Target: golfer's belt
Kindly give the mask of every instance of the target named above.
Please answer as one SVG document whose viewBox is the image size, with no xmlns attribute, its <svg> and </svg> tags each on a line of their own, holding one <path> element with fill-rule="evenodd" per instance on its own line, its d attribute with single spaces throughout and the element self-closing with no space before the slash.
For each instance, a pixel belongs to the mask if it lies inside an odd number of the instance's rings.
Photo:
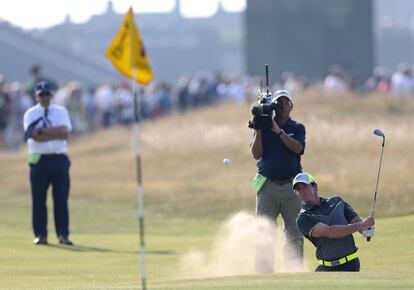
<svg viewBox="0 0 414 290">
<path fill-rule="evenodd" d="M 357 258 L 358 258 L 358 256 L 356 252 L 340 259 L 331 261 L 319 260 L 319 264 L 325 266 L 331 267 L 341 265 L 346 263 Z"/>
</svg>

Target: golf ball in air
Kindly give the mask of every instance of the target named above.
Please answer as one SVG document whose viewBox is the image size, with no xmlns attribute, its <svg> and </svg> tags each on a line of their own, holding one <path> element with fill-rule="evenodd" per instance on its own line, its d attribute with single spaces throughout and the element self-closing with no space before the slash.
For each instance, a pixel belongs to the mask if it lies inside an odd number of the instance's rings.
<svg viewBox="0 0 414 290">
<path fill-rule="evenodd" d="M 226 165 L 230 164 L 230 160 L 228 159 L 223 159 L 223 164 Z"/>
</svg>

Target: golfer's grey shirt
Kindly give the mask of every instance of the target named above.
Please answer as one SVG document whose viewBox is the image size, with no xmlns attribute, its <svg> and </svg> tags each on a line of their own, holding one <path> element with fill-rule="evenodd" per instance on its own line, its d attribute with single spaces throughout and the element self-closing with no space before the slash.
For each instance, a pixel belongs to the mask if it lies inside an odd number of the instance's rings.
<svg viewBox="0 0 414 290">
<path fill-rule="evenodd" d="M 303 205 L 296 221 L 297 226 L 304 236 L 316 246 L 316 256 L 318 260 L 323 260 L 327 261 L 336 260 L 344 257 L 353 253 L 357 250 L 353 236 L 351 235 L 339 239 L 321 238 L 312 237 L 312 231 L 320 222 L 330 226 L 335 225 L 348 225 L 357 215 L 353 208 L 340 197 L 336 196 L 328 199 L 320 198 L 320 205 Z"/>
</svg>

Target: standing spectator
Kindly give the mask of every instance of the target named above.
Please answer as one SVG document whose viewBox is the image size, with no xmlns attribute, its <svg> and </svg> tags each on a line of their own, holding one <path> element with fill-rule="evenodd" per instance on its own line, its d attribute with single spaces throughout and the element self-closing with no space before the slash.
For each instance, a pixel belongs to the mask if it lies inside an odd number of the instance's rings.
<svg viewBox="0 0 414 290">
<path fill-rule="evenodd" d="M 184 112 L 185 111 L 189 108 L 190 104 L 190 98 L 189 87 L 190 79 L 191 78 L 184 76 L 179 79 L 178 83 L 177 94 L 177 98 L 178 108 L 180 112 Z"/>
<path fill-rule="evenodd" d="M 134 98 L 132 90 L 128 83 L 124 82 L 119 85 L 115 92 L 115 100 L 117 111 L 117 118 L 119 123 L 126 125 L 134 123 Z"/>
<path fill-rule="evenodd" d="M 5 133 L 8 126 L 11 107 L 11 102 L 9 94 L 6 88 L 6 84 L 2 75 L 0 75 L 0 148 L 4 146 L 5 146 Z"/>
<path fill-rule="evenodd" d="M 85 132 L 85 124 L 84 119 L 85 105 L 83 102 L 83 91 L 81 85 L 75 81 L 71 81 L 66 84 L 67 94 L 68 98 L 66 99 L 65 106 L 68 110 L 73 128 L 72 133 L 79 134 Z"/>
<path fill-rule="evenodd" d="M 233 102 L 234 103 L 240 105 L 245 104 L 246 100 L 246 97 L 244 91 L 242 87 L 242 83 L 241 78 L 235 77 L 231 82 L 228 87 L 228 96 Z"/>
<path fill-rule="evenodd" d="M 142 120 L 146 120 L 151 118 L 152 103 L 152 99 L 153 99 L 148 90 L 143 87 L 144 86 L 139 86 L 137 93 L 137 104 L 138 108 L 139 116 Z M 134 121 L 135 119 L 135 112 L 134 114 Z"/>
<path fill-rule="evenodd" d="M 414 93 L 414 80 L 412 74 L 411 68 L 406 64 L 399 64 L 398 69 L 393 75 L 391 79 L 391 92 L 392 94 L 395 98 L 408 97 L 412 96 Z"/>
<path fill-rule="evenodd" d="M 25 138 L 28 142 L 29 154 L 30 179 L 32 198 L 32 224 L 35 237 L 34 242 L 37 245 L 43 245 L 47 244 L 47 208 L 46 204 L 48 187 L 52 184 L 52 193 L 54 204 L 54 217 L 56 234 L 60 243 L 66 245 L 74 245 L 69 238 L 69 216 L 68 203 L 70 183 L 69 169 L 71 163 L 67 155 L 67 144 L 68 134 L 72 127 L 67 109 L 57 105 L 51 104 L 52 92 L 50 85 L 43 81 L 35 85 L 35 95 L 37 100 L 37 104 L 26 111 L 23 120 L 25 132 Z"/>
<path fill-rule="evenodd" d="M 25 92 L 24 86 L 19 82 L 15 81 L 9 85 L 8 93 L 10 98 L 10 106 L 8 122 L 8 127 L 6 131 L 6 139 L 7 149 L 12 150 L 18 150 L 22 142 L 22 137 L 21 139 L 23 128 L 23 116 L 25 111 L 33 105 L 31 96 L 27 95 Z"/>
<path fill-rule="evenodd" d="M 37 65 L 33 65 L 30 69 L 30 74 L 31 78 L 26 87 L 26 92 L 32 96 L 33 103 L 36 103 L 36 97 L 34 94 L 34 89 L 36 84 L 41 81 L 46 81 L 51 87 L 54 92 L 57 88 L 57 87 L 56 83 L 46 78 L 42 75 L 42 70 L 41 66 Z"/>
<path fill-rule="evenodd" d="M 347 92 L 349 89 L 349 84 L 348 84 L 346 76 L 344 72 L 340 67 L 336 65 L 332 65 L 329 70 L 329 73 L 324 80 L 323 85 L 323 91 L 329 95 L 335 95 Z"/>
<path fill-rule="evenodd" d="M 286 239 L 286 243 L 284 251 L 284 261 L 285 269 L 290 270 L 296 269 L 303 266 L 303 237 L 296 225 L 295 221 L 301 207 L 301 203 L 298 197 L 292 190 L 292 181 L 295 176 L 302 171 L 301 160 L 301 156 L 304 152 L 306 131 L 303 125 L 291 119 L 290 115 L 293 105 L 291 94 L 285 90 L 279 90 L 275 92 L 274 97 L 281 105 L 276 111 L 276 115 L 272 120 L 272 129 L 267 129 L 263 128 L 259 129 L 255 126 L 253 138 L 251 145 L 251 153 L 254 159 L 258 160 L 257 164 L 258 172 L 253 183 L 255 189 L 257 193 L 256 202 L 256 215 L 269 218 L 272 222 L 275 222 L 280 213 L 284 221 L 284 231 Z M 259 250 L 256 259 L 256 271 L 259 273 L 268 273 L 273 272 L 273 250 L 265 251 Z"/>
<path fill-rule="evenodd" d="M 165 81 L 161 82 L 158 86 L 157 94 L 158 100 L 158 105 L 162 116 L 168 115 L 171 111 L 172 107 L 172 89 L 169 83 Z"/>
<path fill-rule="evenodd" d="M 83 101 L 85 108 L 85 117 L 87 124 L 87 128 L 89 132 L 91 132 L 95 131 L 96 127 L 96 112 L 97 110 L 95 102 L 94 93 L 94 88 L 90 87 L 83 95 Z"/>
<path fill-rule="evenodd" d="M 114 122 L 114 115 L 115 99 L 113 91 L 111 85 L 107 83 L 105 83 L 98 88 L 95 93 L 95 99 L 97 107 L 99 111 L 100 117 L 100 123 L 103 128 L 107 128 L 112 126 Z"/>
<path fill-rule="evenodd" d="M 390 89 L 390 79 L 387 74 L 385 69 L 380 66 L 378 66 L 373 69 L 372 75 L 369 78 L 365 83 L 365 88 L 367 92 L 373 92 L 388 93 Z"/>
</svg>

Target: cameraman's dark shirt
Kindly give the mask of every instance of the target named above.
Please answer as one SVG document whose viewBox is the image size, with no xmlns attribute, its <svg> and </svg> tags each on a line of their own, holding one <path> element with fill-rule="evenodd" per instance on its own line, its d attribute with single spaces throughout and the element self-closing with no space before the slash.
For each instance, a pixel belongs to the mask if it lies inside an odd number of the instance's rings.
<svg viewBox="0 0 414 290">
<path fill-rule="evenodd" d="M 357 215 L 353 208 L 340 197 L 336 196 L 328 199 L 320 198 L 320 205 L 303 205 L 301 212 L 300 212 L 296 221 L 298 228 L 307 239 L 313 243 L 316 248 L 316 256 L 318 260 L 322 259 L 327 261 L 340 259 L 355 252 L 357 249 L 355 245 L 354 239 L 352 234 L 339 239 L 321 238 L 312 237 L 312 232 L 319 223 L 323 223 L 330 226 L 335 225 L 348 225 Z"/>
<path fill-rule="evenodd" d="M 263 154 L 261 158 L 257 163 L 258 169 L 258 173 L 271 179 L 282 180 L 292 178 L 298 173 L 302 172 L 301 161 L 300 155 L 304 154 L 306 130 L 304 126 L 290 118 L 282 128 L 286 134 L 293 138 L 302 144 L 303 148 L 302 153 L 297 154 L 292 151 L 286 146 L 278 135 L 272 131 L 268 130 L 262 130 L 262 134 Z"/>
</svg>

